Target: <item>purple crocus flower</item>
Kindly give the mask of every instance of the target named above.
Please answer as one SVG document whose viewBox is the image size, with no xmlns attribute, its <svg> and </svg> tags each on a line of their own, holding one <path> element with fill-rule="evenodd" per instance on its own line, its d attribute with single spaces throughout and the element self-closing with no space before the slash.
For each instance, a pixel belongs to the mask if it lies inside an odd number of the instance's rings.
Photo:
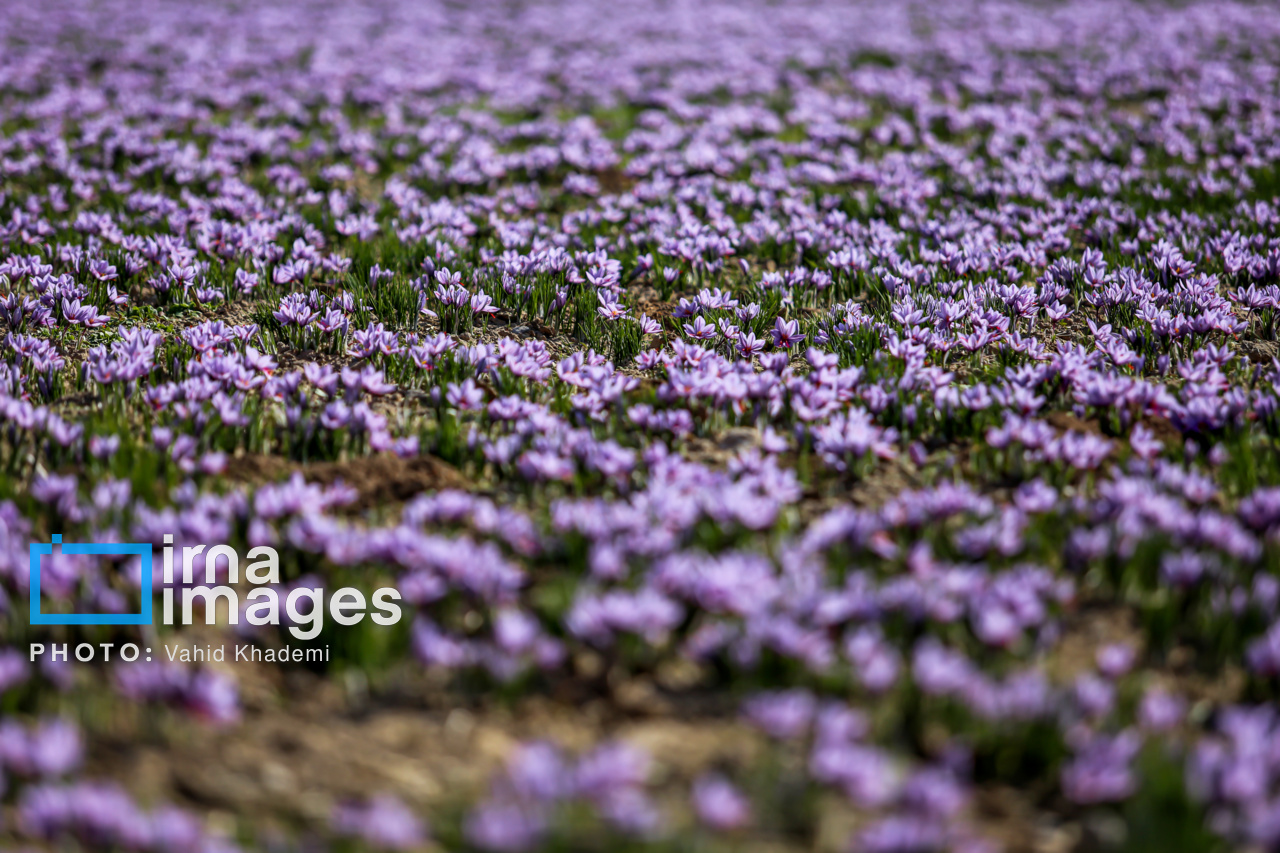
<svg viewBox="0 0 1280 853">
<path fill-rule="evenodd" d="M 749 824 L 751 820 L 750 804 L 742 794 L 724 777 L 716 775 L 705 775 L 698 778 L 694 783 L 691 797 L 694 810 L 699 820 L 710 828 L 721 831 L 739 829 Z"/>
<path fill-rule="evenodd" d="M 802 342 L 806 336 L 799 333 L 799 326 L 796 320 L 785 320 L 779 316 L 775 321 L 774 328 L 770 331 L 775 345 L 782 348 L 789 348 Z"/>
<path fill-rule="evenodd" d="M 409 850 L 421 847 L 425 842 L 427 835 L 425 824 L 397 798 L 388 794 L 374 795 L 365 805 L 344 805 L 336 809 L 331 820 L 334 830 L 340 834 L 360 838 L 374 849 L 385 850 Z"/>
</svg>

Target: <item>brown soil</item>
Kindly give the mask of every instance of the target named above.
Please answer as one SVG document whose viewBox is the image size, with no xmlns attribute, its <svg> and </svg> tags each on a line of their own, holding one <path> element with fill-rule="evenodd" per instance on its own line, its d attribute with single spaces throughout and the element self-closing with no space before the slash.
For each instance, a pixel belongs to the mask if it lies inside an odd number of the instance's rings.
<svg viewBox="0 0 1280 853">
<path fill-rule="evenodd" d="M 1280 357 L 1280 342 L 1253 337 L 1247 337 L 1236 342 L 1235 348 L 1252 363 L 1270 366 L 1273 360 Z"/>
<path fill-rule="evenodd" d="M 1081 418 L 1069 411 L 1059 410 L 1047 413 L 1043 420 L 1060 431 L 1077 431 L 1107 437 L 1097 417 Z M 1166 418 L 1144 414 L 1137 420 L 1153 433 L 1156 438 L 1167 446 L 1174 447 L 1181 446 L 1183 439 L 1181 431 Z"/>
<path fill-rule="evenodd" d="M 1068 411 L 1053 411 L 1044 416 L 1044 421 L 1055 428 L 1062 431 L 1072 431 L 1095 434 L 1101 436 L 1103 432 L 1097 418 L 1083 419 Z"/>
<path fill-rule="evenodd" d="M 246 454 L 228 459 L 224 477 L 231 481 L 259 484 L 287 479 L 295 471 L 301 472 L 306 482 L 329 485 L 339 481 L 357 490 L 359 497 L 347 510 L 361 511 L 402 503 L 423 492 L 450 489 L 470 490 L 472 483 L 454 468 L 438 458 L 425 456 L 402 459 L 390 454 L 381 454 L 336 462 L 295 463 L 281 458 L 256 454 Z"/>
<path fill-rule="evenodd" d="M 595 171 L 595 175 L 602 190 L 606 193 L 616 195 L 626 193 L 636 185 L 635 179 L 628 175 L 619 168 L 615 166 Z"/>
<path fill-rule="evenodd" d="M 666 713 L 660 716 L 625 710 L 620 695 L 654 691 L 653 685 L 635 686 L 629 677 L 587 701 L 567 702 L 532 693 L 512 703 L 491 701 L 452 684 L 446 673 L 409 666 L 384 675 L 374 688 L 355 670 L 337 678 L 325 678 L 298 667 L 230 660 L 210 665 L 236 677 L 243 711 L 238 722 L 220 727 L 206 726 L 183 715 L 120 712 L 110 726 L 92 737 L 87 776 L 116 780 L 144 803 L 177 802 L 202 812 L 212 822 L 235 815 L 261 831 L 323 833 L 335 805 L 391 791 L 418 812 L 455 812 L 481 797 L 517 744 L 545 739 L 576 755 L 614 738 L 645 750 L 653 760 L 651 779 L 660 798 L 674 790 L 681 801 L 691 779 L 710 768 L 746 768 L 762 756 L 767 740 L 722 707 L 709 714 Z M 195 627 L 165 641 L 198 648 L 223 646 L 226 658 L 234 660 L 236 642 L 212 628 Z"/>
</svg>

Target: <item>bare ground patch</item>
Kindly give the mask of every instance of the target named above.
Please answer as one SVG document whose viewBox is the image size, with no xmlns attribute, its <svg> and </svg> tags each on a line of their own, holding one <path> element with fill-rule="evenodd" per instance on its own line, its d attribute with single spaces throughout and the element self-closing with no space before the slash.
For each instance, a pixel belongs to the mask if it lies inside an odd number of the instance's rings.
<svg viewBox="0 0 1280 853">
<path fill-rule="evenodd" d="M 389 454 L 379 454 L 335 462 L 296 463 L 278 457 L 259 454 L 245 454 L 229 458 L 223 476 L 228 480 L 256 485 L 283 480 L 298 471 L 307 482 L 328 486 L 340 481 L 358 492 L 358 497 L 348 510 L 361 511 L 402 503 L 424 492 L 452 489 L 469 490 L 474 484 L 454 467 L 435 457 L 425 456 L 402 458 Z"/>
</svg>

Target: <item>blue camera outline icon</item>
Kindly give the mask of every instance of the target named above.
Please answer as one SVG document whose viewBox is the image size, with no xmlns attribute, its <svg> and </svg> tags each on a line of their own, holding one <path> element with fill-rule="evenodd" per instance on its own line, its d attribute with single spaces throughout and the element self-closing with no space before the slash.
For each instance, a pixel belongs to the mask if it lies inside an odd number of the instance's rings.
<svg viewBox="0 0 1280 853">
<path fill-rule="evenodd" d="M 30 595 L 30 625 L 152 625 L 153 547 L 150 543 L 62 543 L 62 534 L 52 534 L 50 543 L 30 543 L 29 550 Z M 46 614 L 41 612 L 40 596 L 41 590 L 41 555 L 52 555 L 55 543 L 62 546 L 61 553 L 68 555 L 137 555 L 141 561 L 141 596 L 142 608 L 140 613 L 87 614 L 81 613 L 59 614 Z"/>
</svg>

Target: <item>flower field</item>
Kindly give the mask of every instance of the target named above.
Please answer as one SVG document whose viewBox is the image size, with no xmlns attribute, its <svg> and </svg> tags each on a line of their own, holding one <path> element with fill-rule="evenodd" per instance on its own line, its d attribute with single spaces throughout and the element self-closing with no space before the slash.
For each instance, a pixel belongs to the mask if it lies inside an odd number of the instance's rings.
<svg viewBox="0 0 1280 853">
<path fill-rule="evenodd" d="M 1280 88 L 1280 14 L 1265 4 L 1075 0 L 1053 3 L 635 0 L 629 3 L 54 0 L 5 9 L 0 26 L 0 850 L 185 853 L 355 851 L 871 851 L 1280 851 Z M 155 555 L 77 553 L 70 543 L 140 543 Z M 238 556 L 272 553 L 269 570 Z"/>
</svg>

